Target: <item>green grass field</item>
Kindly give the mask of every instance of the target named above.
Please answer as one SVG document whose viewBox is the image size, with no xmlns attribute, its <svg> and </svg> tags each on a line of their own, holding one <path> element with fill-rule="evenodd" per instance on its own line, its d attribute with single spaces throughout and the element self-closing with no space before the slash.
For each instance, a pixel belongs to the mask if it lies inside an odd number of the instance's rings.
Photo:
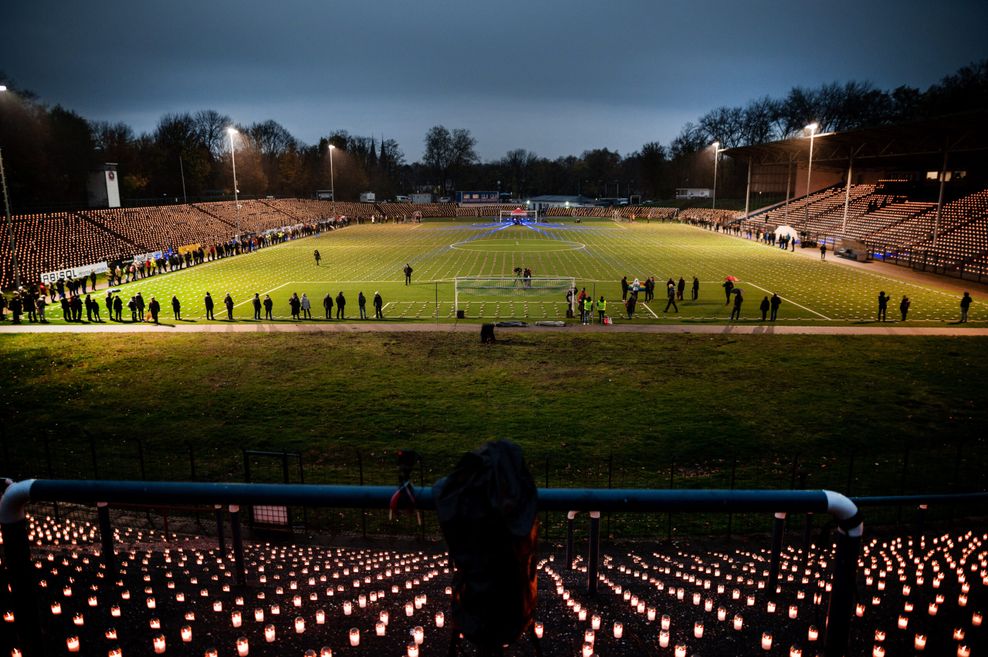
<svg viewBox="0 0 988 657">
<path fill-rule="evenodd" d="M 250 300 L 255 292 L 272 296 L 276 320 L 291 320 L 287 300 L 292 293 L 307 294 L 312 302 L 314 319 L 323 317 L 322 298 L 342 291 L 347 299 L 347 318 L 357 318 L 357 293 L 362 291 L 368 298 L 368 313 L 373 317 L 372 296 L 379 291 L 383 298 L 385 319 L 433 320 L 445 320 L 454 317 L 452 280 L 456 276 L 511 276 L 515 267 L 531 268 L 536 276 L 568 276 L 596 297 L 606 295 L 611 316 L 622 317 L 619 279 L 654 276 L 658 285 L 655 301 L 639 305 L 634 322 L 678 321 L 727 322 L 730 313 L 721 285 L 726 275 L 736 276 L 745 296 L 742 321 L 759 321 L 758 303 L 774 291 L 784 298 L 778 321 L 785 323 L 853 323 L 874 321 L 880 289 L 892 297 L 888 319 L 898 319 L 898 304 L 903 294 L 911 297 L 910 323 L 952 323 L 959 317 L 957 293 L 819 260 L 684 225 L 598 222 L 509 226 L 470 221 L 437 221 L 410 225 L 361 225 L 125 285 L 120 289 L 125 301 L 139 290 L 146 299 L 153 295 L 162 303 L 164 320 L 171 321 L 170 298 L 175 293 L 183 304 L 183 321 L 204 321 L 203 295 L 209 290 L 217 304 L 216 318 L 226 317 L 221 301 L 228 292 L 234 300 L 237 320 L 252 319 Z M 528 293 L 460 297 L 468 319 L 563 319 L 566 307 L 564 292 L 549 295 Z M 699 302 L 681 301 L 678 314 L 665 313 L 664 281 L 682 276 L 689 284 L 695 274 L 701 281 Z M 988 306 L 976 297 L 971 313 L 972 322 L 988 321 Z M 402 269 L 407 262 L 414 268 L 413 285 L 404 286 Z M 48 318 L 60 322 L 61 312 L 52 306 Z M 323 264 L 315 266 L 313 249 L 321 251 Z"/>
</svg>

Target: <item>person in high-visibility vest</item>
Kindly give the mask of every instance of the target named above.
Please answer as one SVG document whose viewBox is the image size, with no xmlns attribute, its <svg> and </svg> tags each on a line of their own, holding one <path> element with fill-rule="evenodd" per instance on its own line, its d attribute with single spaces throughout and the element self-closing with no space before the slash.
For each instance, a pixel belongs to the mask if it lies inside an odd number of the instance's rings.
<svg viewBox="0 0 988 657">
<path fill-rule="evenodd" d="M 585 299 L 585 317 L 584 324 L 588 324 L 588 325 L 592 323 L 592 316 L 594 303 L 591 296 L 587 296 Z"/>
<path fill-rule="evenodd" d="M 603 324 L 606 310 L 606 301 L 603 295 L 602 295 L 597 303 L 597 308 L 599 316 L 599 320 L 601 324 Z"/>
</svg>

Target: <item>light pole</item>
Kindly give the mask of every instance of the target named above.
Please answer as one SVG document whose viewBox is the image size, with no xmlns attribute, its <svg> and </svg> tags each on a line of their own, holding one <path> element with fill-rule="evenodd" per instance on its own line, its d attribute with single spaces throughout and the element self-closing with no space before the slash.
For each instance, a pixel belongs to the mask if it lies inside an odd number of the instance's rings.
<svg viewBox="0 0 988 657">
<path fill-rule="evenodd" d="M 805 213 L 804 226 L 804 230 L 808 229 L 809 213 L 809 204 L 808 200 L 810 193 L 810 189 L 812 170 L 812 164 L 814 141 L 815 133 L 819 126 L 817 122 L 813 122 L 804 128 L 810 132 L 810 142 L 806 194 Z"/>
<path fill-rule="evenodd" d="M 228 127 L 227 131 L 230 141 L 231 159 L 232 163 L 233 181 L 235 199 L 236 213 L 236 224 L 238 239 L 241 233 L 240 222 L 240 209 L 238 193 L 238 186 L 236 174 L 234 135 L 238 134 L 238 131 L 232 127 Z"/>
<path fill-rule="evenodd" d="M 4 200 L 6 223 L 11 256 L 11 267 L 14 278 L 15 289 L 20 288 L 20 275 L 16 252 L 16 244 L 13 230 L 5 172 L 2 157 L 2 151 L 0 151 L 0 183 L 2 183 L 2 188 Z M 0 93 L 6 92 L 8 88 L 4 85 L 0 85 Z"/>
<path fill-rule="evenodd" d="M 331 142 L 328 147 L 330 161 L 331 183 L 332 205 L 332 210 L 335 221 L 336 216 L 335 201 L 335 183 L 333 165 L 333 152 L 336 148 Z"/>
<path fill-rule="evenodd" d="M 717 176 L 718 168 L 719 154 L 727 149 L 721 149 L 719 141 L 715 141 L 712 145 L 715 149 L 714 156 L 714 173 L 713 186 L 712 209 L 716 209 Z"/>
</svg>

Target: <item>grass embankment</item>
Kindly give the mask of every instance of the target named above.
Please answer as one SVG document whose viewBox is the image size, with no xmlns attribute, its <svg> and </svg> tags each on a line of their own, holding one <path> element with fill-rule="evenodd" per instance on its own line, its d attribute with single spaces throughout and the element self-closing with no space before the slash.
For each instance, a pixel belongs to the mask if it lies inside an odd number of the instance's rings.
<svg viewBox="0 0 988 657">
<path fill-rule="evenodd" d="M 147 479 L 186 479 L 191 476 L 190 449 L 195 455 L 195 477 L 201 480 L 243 480 L 242 448 L 302 452 L 307 483 L 357 483 L 359 454 L 366 483 L 389 484 L 396 480 L 391 455 L 398 448 L 415 448 L 425 457 L 421 478 L 430 483 L 449 470 L 459 454 L 493 438 L 509 438 L 521 444 L 540 485 L 563 486 L 666 487 L 708 487 L 728 487 L 733 459 L 737 459 L 736 486 L 787 488 L 805 472 L 807 487 L 829 487 L 857 494 L 984 488 L 988 452 L 982 437 L 988 414 L 984 401 L 988 371 L 983 365 L 985 339 L 765 336 L 501 334 L 501 342 L 486 348 L 471 334 L 285 334 L 281 335 L 0 336 L 4 375 L 2 454 L 7 475 L 49 476 L 46 443 L 55 477 L 141 478 L 137 442 L 141 441 Z M 280 464 L 256 463 L 255 480 L 278 481 Z"/>
</svg>

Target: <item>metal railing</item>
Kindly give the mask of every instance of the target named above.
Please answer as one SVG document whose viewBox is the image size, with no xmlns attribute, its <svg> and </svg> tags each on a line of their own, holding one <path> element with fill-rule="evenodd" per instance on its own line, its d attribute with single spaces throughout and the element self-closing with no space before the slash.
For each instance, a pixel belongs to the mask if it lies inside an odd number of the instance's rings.
<svg viewBox="0 0 988 657">
<path fill-rule="evenodd" d="M 238 585 L 247 585 L 239 507 L 252 504 L 368 509 L 387 508 L 395 491 L 394 487 L 287 484 L 227 484 L 188 482 L 96 481 L 32 479 L 9 484 L 0 500 L 0 517 L 7 574 L 14 605 L 16 634 L 24 657 L 42 656 L 42 624 L 35 593 L 25 508 L 32 502 L 65 502 L 97 505 L 102 550 L 100 556 L 107 570 L 116 568 L 109 506 L 114 504 L 215 505 L 222 540 L 223 508 L 229 511 L 234 568 Z M 588 512 L 590 520 L 587 591 L 595 594 L 598 580 L 600 512 L 660 513 L 672 511 L 698 513 L 774 512 L 772 555 L 766 596 L 776 596 L 783 527 L 787 513 L 830 513 L 839 526 L 832 588 L 827 615 L 824 655 L 836 657 L 846 654 L 855 599 L 855 578 L 863 524 L 856 502 L 841 494 L 825 490 L 689 490 L 544 488 L 538 491 L 538 508 L 542 511 L 564 511 L 568 517 L 567 562 L 573 564 L 573 525 L 578 512 Z M 860 505 L 988 502 L 988 492 L 979 494 L 860 498 Z M 421 510 L 434 510 L 435 500 L 432 488 L 416 490 L 416 507 Z"/>
</svg>

